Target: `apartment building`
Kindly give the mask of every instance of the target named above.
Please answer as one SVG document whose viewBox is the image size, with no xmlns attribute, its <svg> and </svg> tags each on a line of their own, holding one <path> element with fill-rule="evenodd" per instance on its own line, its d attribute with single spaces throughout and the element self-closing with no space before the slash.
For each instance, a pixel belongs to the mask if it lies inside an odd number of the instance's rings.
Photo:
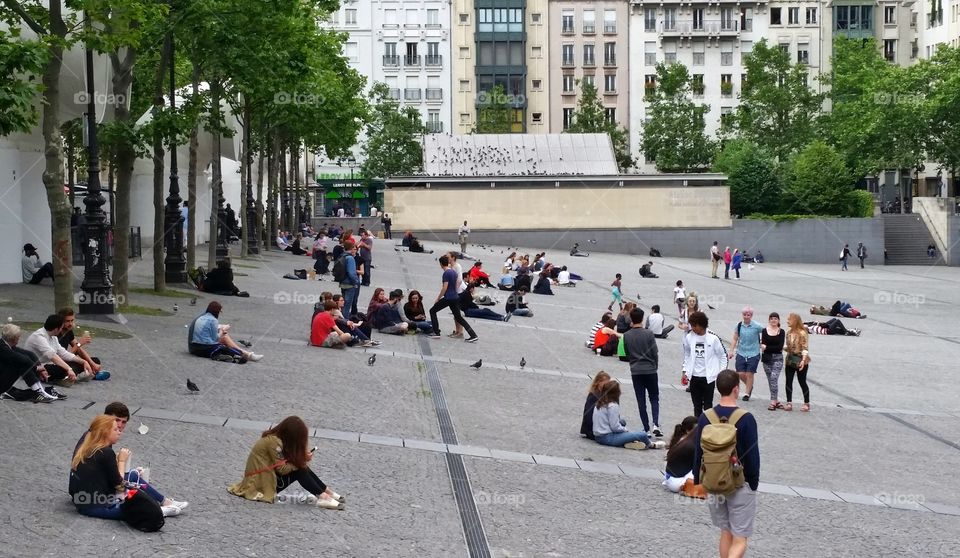
<svg viewBox="0 0 960 558">
<path fill-rule="evenodd" d="M 956 35 L 959 0 L 917 0 L 913 4 L 913 10 L 918 38 L 918 58 L 929 58 L 933 56 L 941 45 L 960 44 Z"/>
<path fill-rule="evenodd" d="M 549 109 L 549 50 L 547 30 L 547 0 L 452 0 L 452 48 L 455 58 L 453 66 L 453 132 L 462 134 L 469 133 L 476 125 L 478 109 L 488 103 L 500 103 L 505 100 L 512 108 L 511 131 L 515 133 L 545 133 L 550 130 L 546 120 Z M 495 85 L 500 85 L 505 93 L 506 99 L 493 99 L 490 94 Z"/>
<path fill-rule="evenodd" d="M 769 44 L 778 46 L 789 54 L 792 63 L 806 65 L 808 69 L 808 84 L 814 91 L 823 92 L 827 89 L 818 78 L 819 74 L 829 72 L 831 68 L 833 15 L 828 1 L 792 0 L 770 0 L 768 24 L 765 36 Z"/>
<path fill-rule="evenodd" d="M 743 57 L 751 51 L 755 42 L 766 36 L 769 26 L 768 0 L 745 4 L 732 0 L 631 0 L 629 22 L 630 91 L 629 96 L 629 125 L 631 151 L 638 161 L 637 170 L 642 173 L 655 173 L 655 162 L 647 161 L 640 148 L 642 126 L 648 120 L 645 93 L 657 87 L 655 66 L 659 63 L 683 63 L 692 75 L 694 100 L 711 107 L 706 116 L 706 134 L 715 135 L 723 117 L 733 112 L 746 71 L 743 65 Z"/>
<path fill-rule="evenodd" d="M 562 132 L 570 125 L 580 96 L 581 82 L 589 82 L 595 86 L 609 120 L 628 129 L 630 104 L 628 92 L 630 88 L 629 5 L 626 0 L 549 0 L 549 55 L 551 71 L 549 77 L 550 97 L 549 124 L 551 133 Z"/>
</svg>

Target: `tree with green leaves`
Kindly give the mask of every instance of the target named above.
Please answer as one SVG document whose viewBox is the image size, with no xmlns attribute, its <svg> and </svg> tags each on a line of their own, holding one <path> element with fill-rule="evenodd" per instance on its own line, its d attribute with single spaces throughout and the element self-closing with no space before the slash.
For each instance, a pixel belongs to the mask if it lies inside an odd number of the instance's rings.
<svg viewBox="0 0 960 558">
<path fill-rule="evenodd" d="M 496 83 L 489 91 L 479 93 L 477 105 L 477 119 L 472 133 L 483 134 L 504 134 L 512 132 L 512 122 L 513 108 L 503 86 Z"/>
<path fill-rule="evenodd" d="M 783 203 L 779 165 L 770 154 L 749 140 L 728 140 L 717 156 L 714 166 L 715 170 L 728 175 L 727 184 L 730 189 L 730 206 L 731 214 L 744 216 L 755 213 L 770 214 L 778 213 Z"/>
<path fill-rule="evenodd" d="M 850 213 L 856 177 L 851 174 L 842 156 L 833 148 L 821 140 L 815 140 L 792 157 L 787 164 L 787 177 L 784 189 L 784 207 L 786 213 L 797 214 L 846 216 Z"/>
<path fill-rule="evenodd" d="M 367 177 L 387 178 L 393 176 L 409 176 L 423 171 L 422 158 L 423 152 L 421 140 L 426 130 L 421 121 L 420 113 L 415 107 L 402 105 L 389 97 L 389 90 L 385 83 L 375 83 L 371 90 L 369 96 L 372 112 L 372 117 L 366 128 L 366 139 L 362 147 L 364 161 L 361 167 L 362 174 Z"/>
<path fill-rule="evenodd" d="M 581 82 L 581 94 L 570 125 L 564 132 L 571 133 L 603 133 L 609 135 L 619 169 L 623 172 L 634 166 L 635 162 L 630 154 L 628 130 L 618 126 L 616 122 L 608 119 L 603 105 L 598 96 L 596 87 L 592 83 L 586 82 Z"/>
<path fill-rule="evenodd" d="M 22 39 L 18 27 L 8 32 L 0 29 L 0 138 L 16 132 L 27 133 L 38 123 L 39 115 L 34 103 L 34 99 L 41 89 L 38 77 L 43 70 L 46 63 L 47 48 L 39 41 Z"/>
<path fill-rule="evenodd" d="M 649 122 L 643 125 L 641 136 L 641 148 L 647 159 L 655 162 L 657 170 L 661 172 L 703 172 L 708 170 L 716 149 L 715 142 L 705 134 L 705 117 L 709 110 L 708 106 L 696 103 L 691 98 L 692 78 L 686 66 L 679 64 L 666 65 L 661 63 L 656 66 L 656 88 L 649 92 L 646 99 Z"/>
<path fill-rule="evenodd" d="M 732 132 L 759 145 L 774 155 L 778 160 L 783 161 L 814 139 L 816 130 L 816 118 L 821 110 L 824 96 L 811 90 L 808 84 L 808 70 L 805 64 L 792 64 L 788 52 L 768 43 L 763 39 L 754 45 L 752 52 L 743 57 L 746 71 L 746 80 L 741 89 L 739 104 L 724 131 Z"/>
<path fill-rule="evenodd" d="M 931 159 L 940 164 L 956 185 L 960 168 L 960 93 L 960 47 L 941 46 L 930 61 L 933 67 L 933 78 L 930 84 L 930 129 L 928 150 Z"/>
</svg>

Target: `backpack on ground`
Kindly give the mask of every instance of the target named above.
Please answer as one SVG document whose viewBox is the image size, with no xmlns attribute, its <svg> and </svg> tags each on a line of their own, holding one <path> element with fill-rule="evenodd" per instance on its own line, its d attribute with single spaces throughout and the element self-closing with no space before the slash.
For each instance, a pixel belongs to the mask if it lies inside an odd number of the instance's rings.
<svg viewBox="0 0 960 558">
<path fill-rule="evenodd" d="M 346 266 L 345 261 L 346 257 L 347 256 L 343 255 L 335 261 L 332 271 L 333 280 L 338 283 L 343 283 L 347 278 Z"/>
<path fill-rule="evenodd" d="M 165 520 L 160 504 L 140 489 L 130 490 L 130 493 L 121 505 L 121 518 L 130 526 L 144 532 L 157 532 L 164 526 Z"/>
<path fill-rule="evenodd" d="M 704 412 L 709 422 L 702 429 L 701 438 L 702 462 L 700 468 L 700 481 L 707 493 L 729 495 L 744 485 L 744 475 L 737 451 L 737 422 L 748 412 L 738 407 L 729 417 L 719 417 L 714 408 Z"/>
</svg>

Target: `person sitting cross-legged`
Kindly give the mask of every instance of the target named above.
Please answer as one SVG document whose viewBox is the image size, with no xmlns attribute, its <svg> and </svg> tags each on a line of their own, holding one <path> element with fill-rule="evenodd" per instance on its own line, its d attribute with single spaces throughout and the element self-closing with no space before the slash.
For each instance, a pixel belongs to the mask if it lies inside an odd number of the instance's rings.
<svg viewBox="0 0 960 558">
<path fill-rule="evenodd" d="M 422 300 L 422 296 L 420 292 L 416 290 L 412 290 L 409 294 L 407 303 L 403 306 L 404 314 L 408 320 L 416 325 L 417 329 L 425 333 L 432 333 L 432 325 L 426 314 L 426 310 L 423 305 Z"/>
<path fill-rule="evenodd" d="M 310 341 L 311 345 L 321 347 L 343 349 L 356 343 L 357 339 L 349 333 L 342 331 L 336 324 L 334 317 L 338 304 L 332 300 L 324 302 L 323 311 L 316 314 L 313 319 L 311 327 Z"/>
<path fill-rule="evenodd" d="M 641 277 L 646 278 L 658 278 L 658 275 L 654 274 L 651 269 L 653 264 L 652 260 L 647 262 L 647 263 L 642 265 L 639 271 Z"/>
<path fill-rule="evenodd" d="M 74 331 L 76 320 L 75 312 L 72 308 L 64 307 L 57 312 L 63 317 L 64 323 L 58 336 L 58 341 L 62 347 L 73 354 L 80 357 L 90 366 L 91 370 L 94 374 L 94 380 L 105 380 L 111 378 L 111 372 L 102 369 L 101 360 L 96 357 L 92 357 L 83 347 L 92 343 L 92 338 L 89 332 L 85 332 L 85 334 L 78 338 Z"/>
<path fill-rule="evenodd" d="M 216 301 L 210 301 L 204 313 L 195 318 L 188 329 L 188 347 L 190 354 L 197 356 L 218 360 L 242 363 L 248 361 L 258 361 L 262 359 L 263 355 L 243 350 L 229 335 L 230 326 L 226 324 L 221 325 L 218 320 L 223 309 L 222 305 Z"/>
<path fill-rule="evenodd" d="M 482 268 L 482 262 L 478 261 L 473 264 L 469 272 L 470 281 L 478 286 L 487 287 L 492 287 L 489 276 Z"/>
<path fill-rule="evenodd" d="M 651 309 L 651 313 L 647 318 L 645 327 L 655 334 L 653 335 L 658 338 L 665 339 L 670 332 L 674 329 L 674 325 L 664 325 L 665 320 L 664 316 L 660 313 L 660 305 L 652 305 Z"/>
<path fill-rule="evenodd" d="M 595 441 L 605 446 L 625 447 L 629 449 L 661 449 L 666 446 L 663 441 L 652 442 L 647 434 L 641 431 L 631 431 L 626 428 L 626 422 L 621 418 L 619 401 L 621 394 L 620 383 L 614 378 L 601 384 L 598 398 L 593 411 L 593 432 Z"/>
<path fill-rule="evenodd" d="M 228 296 L 249 297 L 249 293 L 240 290 L 234 283 L 234 275 L 231 266 L 230 258 L 225 258 L 217 262 L 217 267 L 206 274 L 200 286 L 201 291 L 222 296 Z"/>
<path fill-rule="evenodd" d="M 13 399 L 23 401 L 30 400 L 36 403 L 48 403 L 63 398 L 54 388 L 44 388 L 40 380 L 47 378 L 46 369 L 32 352 L 17 347 L 22 331 L 18 325 L 11 323 L 3 325 L 0 329 L 0 395 L 4 399 Z M 30 389 L 24 390 L 13 387 L 21 377 Z"/>
<path fill-rule="evenodd" d="M 532 317 L 533 313 L 524 299 L 524 295 L 526 295 L 528 291 L 527 286 L 521 286 L 507 298 L 505 309 L 509 320 L 509 316 L 519 316 Z"/>
<path fill-rule="evenodd" d="M 374 324 L 380 333 L 387 334 L 403 335 L 407 333 L 415 333 L 418 328 L 422 332 L 427 333 L 432 331 L 432 325 L 428 322 L 419 322 L 404 320 L 400 312 L 400 303 L 403 299 L 403 291 L 399 289 L 395 289 L 389 293 L 387 302 L 382 304 L 378 309 L 374 319 Z"/>
</svg>

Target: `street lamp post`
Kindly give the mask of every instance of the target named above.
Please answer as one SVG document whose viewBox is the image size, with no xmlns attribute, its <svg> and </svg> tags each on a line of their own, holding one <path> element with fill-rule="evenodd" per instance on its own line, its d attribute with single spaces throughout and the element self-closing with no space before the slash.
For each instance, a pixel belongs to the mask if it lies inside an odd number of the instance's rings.
<svg viewBox="0 0 960 558">
<path fill-rule="evenodd" d="M 166 250 L 165 261 L 165 280 L 169 283 L 185 283 L 187 279 L 186 268 L 186 261 L 184 257 L 183 221 L 180 208 L 182 201 L 179 191 L 176 135 L 170 139 L 170 177 L 169 194 L 166 200 L 164 223 L 164 243 Z M 172 32 L 168 32 L 166 40 L 169 51 L 169 90 L 171 111 L 175 110 L 175 79 L 174 46 Z"/>
<path fill-rule="evenodd" d="M 225 199 L 223 195 L 223 182 L 221 180 L 216 183 L 217 203 L 217 218 L 216 261 L 221 262 L 229 256 L 229 249 L 228 245 L 229 239 L 229 231 L 226 221 Z"/>
<path fill-rule="evenodd" d="M 81 293 L 78 300 L 79 314 L 95 314 L 102 315 L 116 313 L 116 302 L 113 294 L 109 266 L 109 248 L 107 240 L 108 228 L 105 214 L 102 208 L 105 202 L 100 181 L 99 151 L 96 126 L 93 53 L 88 44 L 85 51 L 87 103 L 87 128 L 86 143 L 88 155 L 88 172 L 87 191 L 84 197 L 85 215 L 86 221 L 83 251 L 84 257 L 84 278 L 81 284 Z M 116 257 L 127 257 L 127 254 L 116 254 Z M 85 25 L 90 26 L 89 17 Z M 127 230 L 120 233 L 127 234 Z"/>
</svg>

